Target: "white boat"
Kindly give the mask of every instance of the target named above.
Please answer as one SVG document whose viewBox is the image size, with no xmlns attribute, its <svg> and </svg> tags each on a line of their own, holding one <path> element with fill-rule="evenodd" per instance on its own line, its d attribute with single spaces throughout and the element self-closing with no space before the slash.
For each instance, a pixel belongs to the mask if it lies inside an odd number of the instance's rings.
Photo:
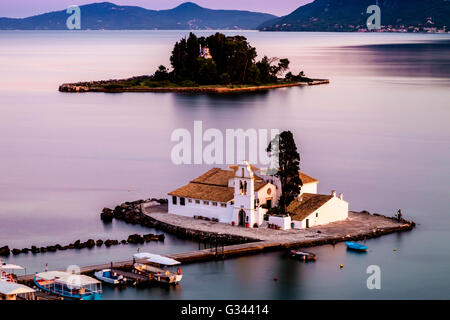
<svg viewBox="0 0 450 320">
<path fill-rule="evenodd" d="M 101 300 L 102 296 L 102 289 L 101 282 L 85 275 L 75 274 L 59 271 L 50 271 L 36 274 L 33 280 L 38 289 L 67 299 L 84 300 Z"/>
<path fill-rule="evenodd" d="M 1 258 L 0 261 L 0 280 L 1 280 L 9 282 L 15 282 L 16 277 L 17 277 L 13 272 L 14 270 L 14 272 L 18 270 L 23 270 L 25 269 L 21 266 L 12 264 L 8 264 L 1 261 Z"/>
<path fill-rule="evenodd" d="M 155 281 L 159 283 L 166 284 L 177 284 L 181 281 L 183 276 L 180 267 L 177 268 L 176 272 L 172 272 L 166 268 L 182 264 L 178 261 L 165 256 L 149 253 L 138 253 L 134 255 L 134 259 L 142 260 L 133 264 L 133 271 L 136 273 L 148 276 L 150 280 Z"/>
<path fill-rule="evenodd" d="M 110 269 L 104 269 L 98 271 L 94 273 L 94 276 L 99 280 L 109 284 L 116 285 L 125 284 L 127 280 L 127 279 L 122 276 L 124 275 L 119 275 Z"/>
</svg>

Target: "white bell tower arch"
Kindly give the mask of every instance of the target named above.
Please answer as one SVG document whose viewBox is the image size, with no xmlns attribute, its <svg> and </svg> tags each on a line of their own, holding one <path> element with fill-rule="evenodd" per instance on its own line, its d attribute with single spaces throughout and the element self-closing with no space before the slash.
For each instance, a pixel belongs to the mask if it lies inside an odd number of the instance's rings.
<svg viewBox="0 0 450 320">
<path fill-rule="evenodd" d="M 255 178 L 250 164 L 246 160 L 243 163 L 238 165 L 234 178 L 234 199 L 233 220 L 236 225 L 244 227 L 247 225 L 252 228 L 256 221 L 257 223 L 255 212 L 255 195 L 254 184 Z"/>
</svg>

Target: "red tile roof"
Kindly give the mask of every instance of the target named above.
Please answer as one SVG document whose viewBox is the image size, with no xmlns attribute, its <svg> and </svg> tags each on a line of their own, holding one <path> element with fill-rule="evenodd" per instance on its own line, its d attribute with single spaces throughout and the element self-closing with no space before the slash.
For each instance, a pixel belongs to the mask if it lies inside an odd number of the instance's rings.
<svg viewBox="0 0 450 320">
<path fill-rule="evenodd" d="M 291 214 L 291 219 L 300 221 L 304 219 L 321 207 L 333 197 L 332 195 L 315 194 L 307 193 L 303 193 L 301 196 L 301 202 L 299 198 L 291 202 L 286 211 Z"/>
</svg>

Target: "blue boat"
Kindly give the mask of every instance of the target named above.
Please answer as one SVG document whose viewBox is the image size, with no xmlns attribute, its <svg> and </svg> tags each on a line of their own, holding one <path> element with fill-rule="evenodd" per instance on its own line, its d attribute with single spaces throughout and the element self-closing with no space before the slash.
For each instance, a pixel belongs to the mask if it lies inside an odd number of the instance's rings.
<svg viewBox="0 0 450 320">
<path fill-rule="evenodd" d="M 88 276 L 58 271 L 51 271 L 49 272 L 37 273 L 33 280 L 38 289 L 67 299 L 82 300 L 102 300 L 102 291 L 101 282 Z"/>
<path fill-rule="evenodd" d="M 346 244 L 347 248 L 351 250 L 363 252 L 365 252 L 368 248 L 367 246 L 350 241 L 347 241 Z"/>
</svg>

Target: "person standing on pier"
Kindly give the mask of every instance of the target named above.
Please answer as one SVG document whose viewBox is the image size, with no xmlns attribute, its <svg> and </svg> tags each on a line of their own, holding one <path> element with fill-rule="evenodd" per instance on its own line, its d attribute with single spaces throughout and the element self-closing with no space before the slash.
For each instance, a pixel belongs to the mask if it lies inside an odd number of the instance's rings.
<svg viewBox="0 0 450 320">
<path fill-rule="evenodd" d="M 397 215 L 397 219 L 399 223 L 400 222 L 402 218 L 402 216 L 401 209 L 398 209 Z"/>
</svg>

